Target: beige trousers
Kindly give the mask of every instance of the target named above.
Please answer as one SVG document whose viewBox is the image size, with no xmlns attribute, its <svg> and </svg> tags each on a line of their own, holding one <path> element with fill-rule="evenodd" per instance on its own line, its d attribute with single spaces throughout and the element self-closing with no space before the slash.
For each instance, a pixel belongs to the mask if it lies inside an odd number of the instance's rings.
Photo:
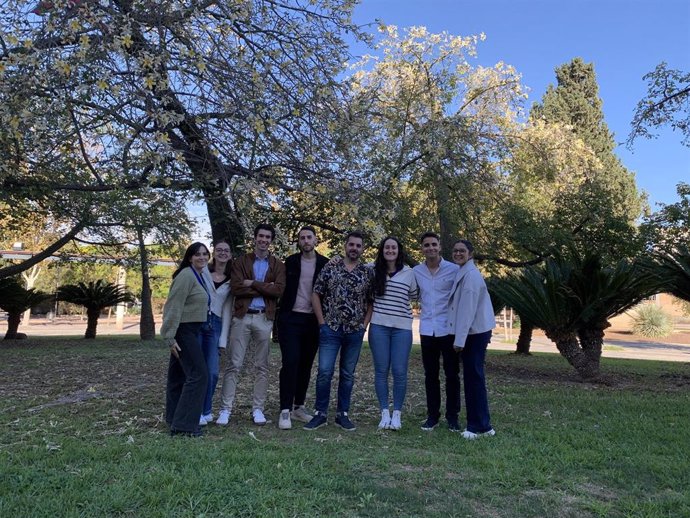
<svg viewBox="0 0 690 518">
<path fill-rule="evenodd" d="M 247 314 L 242 318 L 233 318 L 231 328 L 229 342 L 227 348 L 228 360 L 223 376 L 221 398 L 221 409 L 232 411 L 238 379 L 249 344 L 253 344 L 254 352 L 254 366 L 255 376 L 252 409 L 259 409 L 263 411 L 267 395 L 270 345 L 270 338 L 274 322 L 266 318 L 266 313 L 260 314 Z"/>
</svg>

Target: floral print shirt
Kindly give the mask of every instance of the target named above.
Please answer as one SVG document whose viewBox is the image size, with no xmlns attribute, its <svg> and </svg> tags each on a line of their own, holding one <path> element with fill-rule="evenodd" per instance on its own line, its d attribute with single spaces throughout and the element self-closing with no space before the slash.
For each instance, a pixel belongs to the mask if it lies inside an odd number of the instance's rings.
<svg viewBox="0 0 690 518">
<path fill-rule="evenodd" d="M 347 270 L 343 261 L 326 264 L 321 271 L 314 284 L 313 291 L 321 296 L 323 314 L 326 324 L 333 330 L 337 330 L 341 325 L 344 333 L 349 333 L 364 330 L 364 321 L 369 303 L 373 300 L 373 284 L 374 272 L 372 268 L 360 263 L 351 271 Z"/>
</svg>

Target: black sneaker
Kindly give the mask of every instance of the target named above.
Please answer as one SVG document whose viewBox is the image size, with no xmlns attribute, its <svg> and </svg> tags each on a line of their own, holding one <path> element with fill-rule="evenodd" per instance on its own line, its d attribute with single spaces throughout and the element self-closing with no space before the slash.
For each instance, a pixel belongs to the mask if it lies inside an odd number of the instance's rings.
<svg viewBox="0 0 690 518">
<path fill-rule="evenodd" d="M 335 420 L 335 424 L 339 426 L 343 429 L 347 431 L 352 431 L 356 430 L 356 426 L 354 424 L 349 418 L 346 412 L 339 412 L 336 416 Z"/>
<path fill-rule="evenodd" d="M 447 419 L 449 431 L 457 433 L 461 432 L 461 431 L 457 417 L 452 419 Z"/>
<path fill-rule="evenodd" d="M 303 429 L 308 430 L 315 430 L 323 426 L 327 425 L 327 418 L 326 414 L 323 414 L 317 411 L 311 420 L 305 425 L 304 425 Z M 337 423 L 337 418 L 336 421 Z"/>
<path fill-rule="evenodd" d="M 422 424 L 421 429 L 424 431 L 430 431 L 434 429 L 438 424 L 439 422 L 438 418 L 431 417 L 427 417 L 426 421 Z"/>
</svg>

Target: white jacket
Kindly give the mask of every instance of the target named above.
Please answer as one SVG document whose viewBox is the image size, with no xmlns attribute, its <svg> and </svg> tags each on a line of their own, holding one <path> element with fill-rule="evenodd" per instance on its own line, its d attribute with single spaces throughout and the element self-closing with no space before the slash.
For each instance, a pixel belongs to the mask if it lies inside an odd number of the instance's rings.
<svg viewBox="0 0 690 518">
<path fill-rule="evenodd" d="M 448 321 L 450 333 L 455 335 L 454 347 L 463 348 L 468 334 L 478 334 L 493 330 L 496 324 L 491 301 L 484 279 L 472 260 L 461 267 L 456 276 L 451 293 L 452 297 L 449 308 Z"/>
<path fill-rule="evenodd" d="M 209 294 L 211 298 L 211 304 L 210 309 L 216 316 L 220 317 L 222 324 L 218 347 L 225 349 L 227 345 L 228 341 L 232 317 L 233 297 L 231 293 L 229 279 L 218 288 L 216 288 L 210 271 L 205 267 L 202 274 L 207 287 L 209 287 Z"/>
</svg>

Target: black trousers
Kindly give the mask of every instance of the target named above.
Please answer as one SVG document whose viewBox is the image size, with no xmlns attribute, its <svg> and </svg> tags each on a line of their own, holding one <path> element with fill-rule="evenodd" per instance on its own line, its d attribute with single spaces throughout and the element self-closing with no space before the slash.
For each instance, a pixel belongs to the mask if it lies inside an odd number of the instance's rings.
<svg viewBox="0 0 690 518">
<path fill-rule="evenodd" d="M 421 342 L 422 358 L 425 375 L 425 382 L 427 405 L 427 415 L 438 420 L 440 416 L 441 395 L 439 378 L 440 370 L 440 359 L 443 358 L 443 368 L 445 375 L 446 403 L 446 410 L 445 417 L 449 420 L 457 420 L 461 406 L 459 368 L 459 357 L 453 347 L 454 335 L 448 335 L 440 337 L 420 335 Z"/>
<path fill-rule="evenodd" d="M 317 319 L 313 314 L 294 312 L 280 314 L 278 322 L 279 328 L 279 340 L 282 358 L 282 364 L 279 377 L 280 387 L 280 408 L 293 410 L 293 405 L 304 405 L 311 374 L 312 367 L 319 343 L 319 331 Z"/>
<path fill-rule="evenodd" d="M 166 392 L 166 421 L 172 432 L 196 432 L 199 427 L 199 419 L 203 409 L 203 404 L 207 389 L 208 372 L 205 359 L 199 339 L 199 332 L 203 323 L 180 323 L 175 338 L 181 350 L 179 354 L 179 360 L 171 354 L 169 362 Z"/>
</svg>

